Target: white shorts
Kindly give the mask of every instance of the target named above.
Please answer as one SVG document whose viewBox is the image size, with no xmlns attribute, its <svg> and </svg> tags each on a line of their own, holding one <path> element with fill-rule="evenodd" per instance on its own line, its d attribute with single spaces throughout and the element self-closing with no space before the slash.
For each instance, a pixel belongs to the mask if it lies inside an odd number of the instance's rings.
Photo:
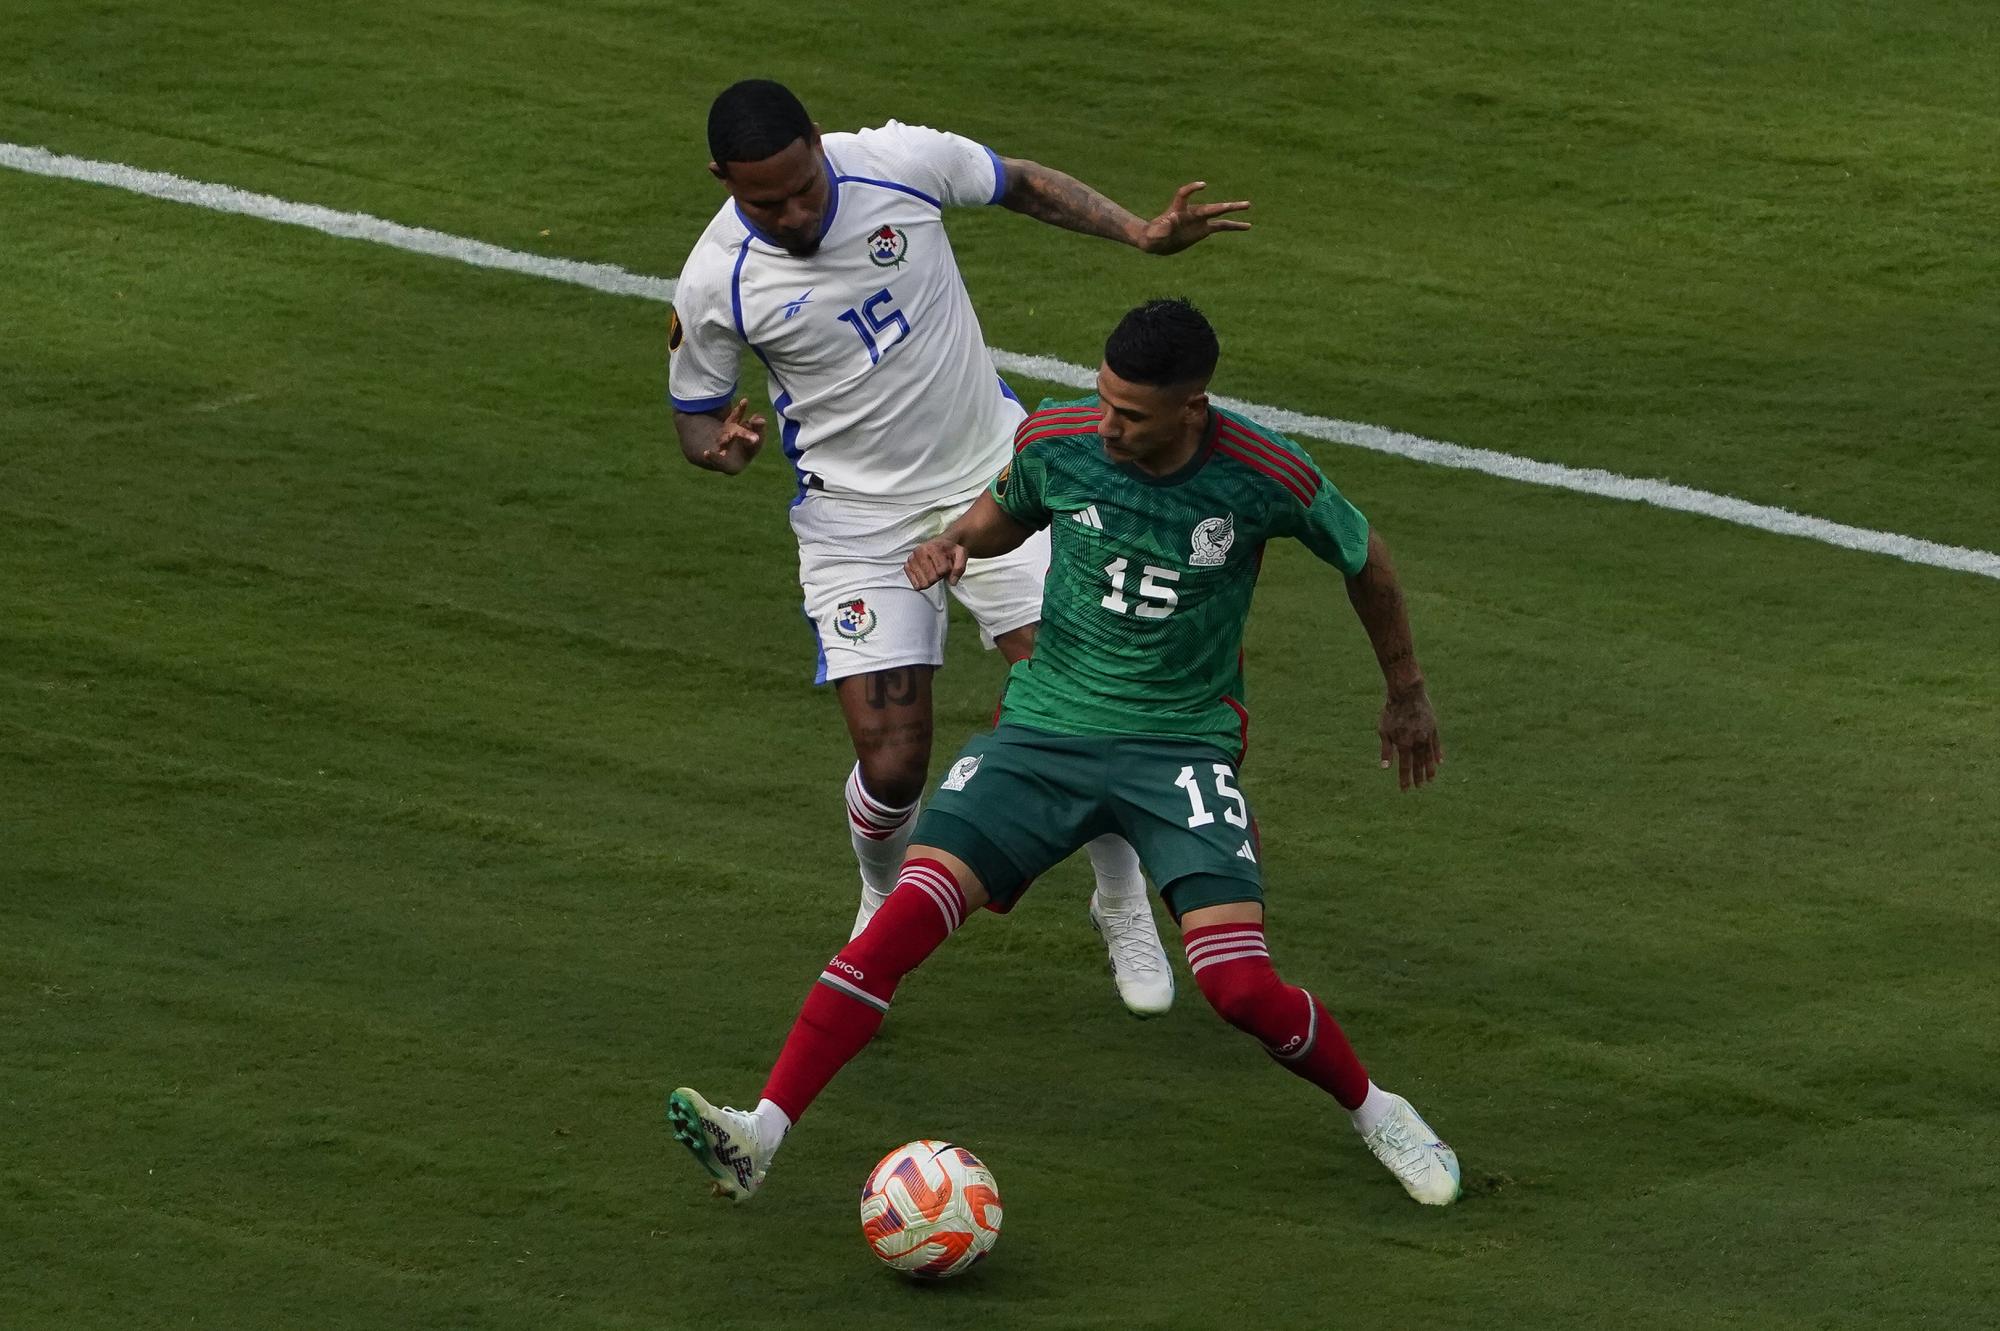
<svg viewBox="0 0 2000 1331">
<path fill-rule="evenodd" d="M 946 635 L 945 583 L 920 592 L 910 586 L 903 568 L 914 547 L 939 535 L 973 500 L 954 501 L 931 508 L 909 508 L 809 492 L 791 511 L 791 522 L 798 541 L 804 612 L 819 640 L 815 684 L 910 665 L 942 665 Z M 1049 535 L 1046 530 L 1036 532 L 1017 551 L 992 559 L 971 561 L 959 583 L 950 589 L 979 625 L 984 646 L 992 648 L 996 637 L 1040 620 L 1042 588 L 1050 561 Z"/>
</svg>

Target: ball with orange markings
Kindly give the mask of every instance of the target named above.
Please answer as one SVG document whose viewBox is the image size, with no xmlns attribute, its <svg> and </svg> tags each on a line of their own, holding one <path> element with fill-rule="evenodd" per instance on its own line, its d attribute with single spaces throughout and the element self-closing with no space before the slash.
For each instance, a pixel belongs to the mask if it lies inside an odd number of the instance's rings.
<svg viewBox="0 0 2000 1331">
<path fill-rule="evenodd" d="M 887 1154 L 870 1173 L 861 1190 L 860 1215 L 864 1237 L 877 1258 L 895 1270 L 923 1279 L 941 1279 L 961 1274 L 984 1257 L 997 1240 L 1002 1220 L 1002 1203 L 992 1174 L 972 1152 L 946 1142 L 925 1139 L 911 1142 Z"/>
</svg>

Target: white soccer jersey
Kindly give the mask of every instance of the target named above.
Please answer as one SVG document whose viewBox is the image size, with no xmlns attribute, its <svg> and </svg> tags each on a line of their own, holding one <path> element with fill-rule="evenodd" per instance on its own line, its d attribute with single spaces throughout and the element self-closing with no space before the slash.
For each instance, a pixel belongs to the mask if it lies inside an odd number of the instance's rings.
<svg viewBox="0 0 2000 1331">
<path fill-rule="evenodd" d="M 1013 429 L 1025 414 L 996 374 L 942 223 L 943 207 L 994 203 L 1005 189 L 1004 167 L 993 152 L 964 137 L 891 121 L 880 128 L 822 136 L 832 188 L 818 253 L 801 259 L 763 238 L 730 201 L 716 214 L 686 261 L 673 298 L 680 329 L 671 357 L 669 387 L 674 406 L 684 412 L 712 411 L 735 397 L 740 347 L 748 345 L 766 365 L 783 448 L 806 486 L 841 495 L 917 506 L 968 495 L 983 487 L 1009 460 Z"/>
</svg>

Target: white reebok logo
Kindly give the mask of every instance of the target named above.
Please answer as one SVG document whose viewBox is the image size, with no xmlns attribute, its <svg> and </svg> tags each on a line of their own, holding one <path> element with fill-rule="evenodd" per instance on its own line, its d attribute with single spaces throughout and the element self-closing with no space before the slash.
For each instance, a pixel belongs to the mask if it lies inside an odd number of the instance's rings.
<svg viewBox="0 0 2000 1331">
<path fill-rule="evenodd" d="M 1074 521 L 1092 530 L 1103 531 L 1104 527 L 1095 505 L 1093 504 L 1081 510 L 1074 512 L 1071 516 Z"/>
<path fill-rule="evenodd" d="M 1236 858 L 1243 858 L 1253 863 L 1257 863 L 1257 858 L 1252 849 L 1250 842 L 1246 840 L 1235 854 Z"/>
</svg>

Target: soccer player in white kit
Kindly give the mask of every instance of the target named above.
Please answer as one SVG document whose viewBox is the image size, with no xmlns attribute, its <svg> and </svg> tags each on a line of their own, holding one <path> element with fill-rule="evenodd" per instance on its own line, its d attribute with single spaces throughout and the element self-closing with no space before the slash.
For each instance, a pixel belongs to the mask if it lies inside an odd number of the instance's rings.
<svg viewBox="0 0 2000 1331">
<path fill-rule="evenodd" d="M 790 520 L 798 540 L 805 613 L 819 642 L 815 683 L 834 683 L 858 760 L 845 785 L 849 827 L 864 886 L 855 933 L 893 889 L 928 773 L 932 733 L 932 673 L 944 661 L 945 589 L 912 590 L 902 568 L 910 553 L 961 514 L 1011 459 L 1014 430 L 1026 413 L 996 373 L 942 223 L 945 207 L 997 204 L 1060 227 L 1167 254 L 1245 222 L 1225 218 L 1248 203 L 1191 204 L 1199 182 L 1182 187 L 1161 217 L 1143 221 L 1071 177 L 949 133 L 890 121 L 879 128 L 823 135 L 790 90 L 766 80 L 746 80 L 718 95 L 708 115 L 709 169 L 731 195 L 691 250 L 677 285 L 669 337 L 672 416 L 684 455 L 691 464 L 734 476 L 762 449 L 766 422 L 737 397 L 739 354 L 746 345 L 764 364 L 784 452 L 799 477 Z M 1122 1001 L 1139 1016 L 1165 1013 L 1173 999 L 1172 972 L 1158 938 L 1137 856 L 1121 837 L 1103 836 L 1087 847 L 1097 879 L 1089 916 L 1104 937 Z M 972 562 L 952 591 L 1010 664 L 1031 654 L 1050 548 L 1044 531 L 1008 556 Z"/>
</svg>

